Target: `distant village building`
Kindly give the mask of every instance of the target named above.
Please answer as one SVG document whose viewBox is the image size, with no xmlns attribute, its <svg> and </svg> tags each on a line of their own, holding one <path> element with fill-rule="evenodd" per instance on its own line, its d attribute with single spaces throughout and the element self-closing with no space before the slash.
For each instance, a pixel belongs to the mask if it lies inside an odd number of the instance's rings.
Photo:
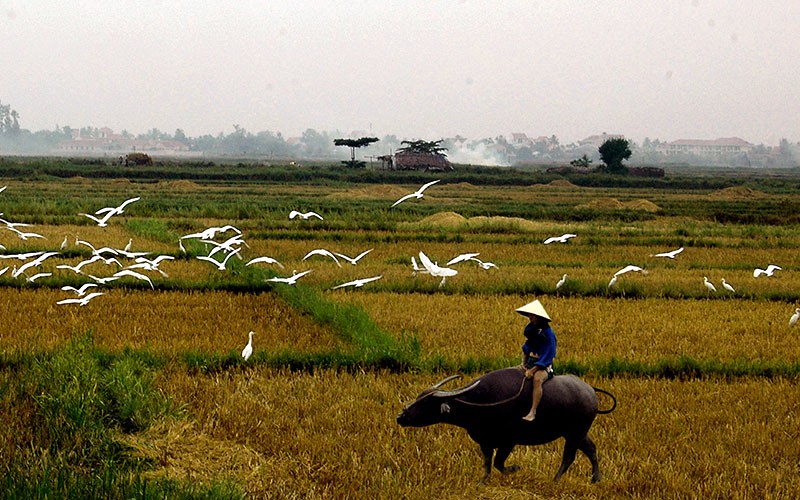
<svg viewBox="0 0 800 500">
<path fill-rule="evenodd" d="M 749 153 L 753 150 L 754 145 L 744 140 L 737 137 L 712 139 L 710 140 L 682 139 L 659 145 L 657 150 L 667 155 L 689 154 L 700 156 L 718 157 L 745 154 Z"/>
<path fill-rule="evenodd" d="M 96 154 L 96 155 L 125 153 L 135 151 L 168 155 L 173 154 L 178 155 L 189 151 L 189 146 L 179 141 L 156 139 L 143 139 L 114 133 L 112 129 L 106 127 L 98 129 L 94 134 L 87 136 L 82 134 L 77 130 L 73 130 L 72 139 L 63 141 L 58 145 L 58 151 L 63 153 L 84 154 Z"/>
<path fill-rule="evenodd" d="M 579 146 L 590 146 L 599 148 L 601 146 L 607 141 L 613 139 L 623 139 L 625 138 L 623 134 L 608 134 L 605 132 L 597 135 L 593 135 L 586 138 L 582 140 L 578 141 Z"/>
</svg>

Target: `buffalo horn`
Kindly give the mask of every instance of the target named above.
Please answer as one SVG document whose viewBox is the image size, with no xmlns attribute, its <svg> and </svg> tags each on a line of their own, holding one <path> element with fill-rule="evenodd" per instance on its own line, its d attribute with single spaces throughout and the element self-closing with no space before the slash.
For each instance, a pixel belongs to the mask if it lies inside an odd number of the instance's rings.
<svg viewBox="0 0 800 500">
<path fill-rule="evenodd" d="M 432 397 L 446 397 L 457 396 L 465 393 L 475 388 L 480 382 L 480 378 L 471 384 L 465 387 L 451 391 L 447 391 L 437 390 L 432 393 Z"/>
<path fill-rule="evenodd" d="M 463 376 L 459 374 L 455 374 L 448 377 L 434 385 L 429 388 L 430 389 L 437 389 L 443 385 L 453 380 L 458 379 L 462 377 Z"/>
</svg>

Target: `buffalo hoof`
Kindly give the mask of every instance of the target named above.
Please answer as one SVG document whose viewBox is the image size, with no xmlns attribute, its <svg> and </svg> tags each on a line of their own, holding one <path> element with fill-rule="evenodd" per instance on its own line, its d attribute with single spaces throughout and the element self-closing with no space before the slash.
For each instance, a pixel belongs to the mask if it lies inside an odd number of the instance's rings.
<svg viewBox="0 0 800 500">
<path fill-rule="evenodd" d="M 593 483 L 597 483 L 601 481 L 602 477 L 601 474 L 597 473 L 598 474 L 593 474 L 591 482 Z"/>
<path fill-rule="evenodd" d="M 511 474 L 516 472 L 519 470 L 519 466 L 515 465 L 510 465 L 512 466 L 505 467 L 501 469 L 500 468 L 501 473 L 506 474 Z"/>
</svg>

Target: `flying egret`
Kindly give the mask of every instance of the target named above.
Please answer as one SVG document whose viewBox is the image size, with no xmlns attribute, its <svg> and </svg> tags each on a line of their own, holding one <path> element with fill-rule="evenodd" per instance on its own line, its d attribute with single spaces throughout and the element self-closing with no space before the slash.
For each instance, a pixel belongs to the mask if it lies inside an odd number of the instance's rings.
<svg viewBox="0 0 800 500">
<path fill-rule="evenodd" d="M 567 279 L 568 274 L 563 274 L 562 278 L 558 281 L 555 287 L 557 289 L 558 289 L 564 285 Z"/>
<path fill-rule="evenodd" d="M 642 268 L 638 266 L 634 265 L 628 265 L 617 271 L 614 275 L 615 277 L 630 272 L 642 272 L 643 274 L 647 274 L 648 272 Z"/>
<path fill-rule="evenodd" d="M 497 268 L 497 265 L 491 262 L 485 261 L 483 261 L 475 257 L 471 257 L 473 258 L 467 259 L 469 260 L 477 262 L 479 266 L 480 267 L 485 270 L 487 270 L 491 268 Z"/>
<path fill-rule="evenodd" d="M 704 277 L 704 284 L 707 289 L 712 292 L 716 292 L 717 291 L 715 286 L 706 278 L 708 277 Z"/>
<path fill-rule="evenodd" d="M 544 240 L 544 244 L 550 244 L 555 242 L 562 243 L 566 243 L 571 238 L 577 237 L 577 234 L 566 233 L 562 235 L 554 237 L 549 237 Z"/>
<path fill-rule="evenodd" d="M 678 249 L 666 252 L 650 255 L 653 257 L 664 257 L 672 259 L 675 259 L 677 255 L 681 253 L 684 249 L 684 247 L 683 247 L 678 248 Z"/>
<path fill-rule="evenodd" d="M 80 297 L 84 296 L 89 289 L 99 286 L 95 283 L 85 283 L 78 288 L 67 285 L 61 287 L 61 290 L 66 291 L 72 291 Z"/>
<path fill-rule="evenodd" d="M 469 260 L 481 254 L 474 251 L 474 253 L 464 253 L 457 256 L 449 260 L 445 265 L 452 265 L 460 262 Z"/>
<path fill-rule="evenodd" d="M 138 273 L 129 269 L 123 269 L 111 275 L 114 277 L 121 278 L 125 276 L 129 276 L 139 280 L 148 282 L 152 289 L 154 289 L 154 286 L 150 278 L 144 274 Z"/>
<path fill-rule="evenodd" d="M 800 308 L 796 308 L 794 313 L 791 317 L 789 321 L 789 326 L 792 326 L 796 324 L 800 318 Z"/>
<path fill-rule="evenodd" d="M 212 245 L 215 247 L 209 252 L 208 257 L 212 256 L 216 253 L 220 251 L 232 251 L 240 245 L 244 244 L 243 245 L 249 248 L 249 245 L 242 239 L 240 234 L 236 234 L 236 235 L 223 242 L 219 243 L 215 241 L 211 240 L 201 240 L 201 242 Z"/>
<path fill-rule="evenodd" d="M 55 303 L 60 305 L 67 304 L 79 304 L 80 306 L 84 306 L 89 303 L 89 301 L 98 296 L 104 295 L 104 292 L 94 292 L 86 295 L 80 298 L 74 298 L 64 299 Z"/>
<path fill-rule="evenodd" d="M 361 287 L 365 284 L 382 278 L 382 274 L 374 277 L 358 279 L 351 281 L 332 287 L 332 289 L 336 289 L 350 286 L 357 287 L 355 288 Z"/>
<path fill-rule="evenodd" d="M 441 277 L 442 279 L 439 285 L 440 288 L 446 283 L 446 277 L 455 276 L 459 272 L 453 268 L 441 267 L 437 264 L 431 261 L 429 257 L 420 251 L 419 254 L 420 261 L 424 267 L 432 276 Z"/>
<path fill-rule="evenodd" d="M 26 241 L 30 238 L 38 238 L 47 239 L 46 237 L 40 234 L 32 232 L 24 232 L 19 230 L 14 227 L 8 227 L 8 229 L 17 234 L 19 238 Z"/>
<path fill-rule="evenodd" d="M 423 267 L 420 267 L 417 262 L 414 256 L 411 256 L 412 267 L 413 269 L 412 275 L 416 275 L 418 273 L 426 274 L 430 272 L 429 271 Z"/>
<path fill-rule="evenodd" d="M 309 252 L 304 256 L 302 260 L 304 261 L 310 257 L 314 255 L 318 255 L 328 257 L 332 259 L 341 268 L 341 264 L 335 255 L 331 252 L 325 249 L 316 249 Z"/>
<path fill-rule="evenodd" d="M 732 293 L 735 293 L 735 291 L 734 287 L 727 282 L 726 282 L 725 278 L 722 278 L 722 286 L 727 290 Z"/>
<path fill-rule="evenodd" d="M 373 250 L 373 248 L 371 248 L 362 252 L 355 257 L 350 257 L 346 255 L 340 253 L 334 252 L 335 255 L 349 262 L 353 265 L 356 265 L 358 261 Z"/>
<path fill-rule="evenodd" d="M 95 213 L 97 216 L 110 213 L 112 215 L 121 214 L 124 212 L 124 208 L 129 204 L 140 200 L 140 197 L 135 197 L 125 200 L 123 203 L 116 207 L 107 207 L 99 209 Z"/>
<path fill-rule="evenodd" d="M 324 220 L 322 216 L 315 212 L 311 211 L 303 213 L 295 210 L 291 210 L 289 214 L 289 219 L 293 219 L 298 217 L 303 220 L 307 220 L 312 217 L 316 217 L 320 220 Z"/>
<path fill-rule="evenodd" d="M 95 215 L 84 213 L 80 213 L 77 215 L 82 215 L 92 220 L 100 227 L 107 227 L 107 223 L 110 218 L 116 214 L 113 212 L 108 212 L 101 217 L 96 217 Z"/>
<path fill-rule="evenodd" d="M 251 356 L 253 351 L 253 347 L 252 343 L 254 332 L 250 331 L 248 335 L 249 335 L 249 339 L 247 344 L 244 348 L 241 354 L 245 361 L 247 361 L 250 357 Z"/>
<path fill-rule="evenodd" d="M 48 272 L 41 272 L 33 275 L 29 277 L 26 276 L 26 280 L 29 282 L 33 283 L 34 282 L 38 279 L 44 277 L 52 276 L 52 273 Z"/>
<path fill-rule="evenodd" d="M 262 256 L 258 257 L 252 259 L 246 263 L 246 266 L 249 266 L 253 264 L 260 263 L 277 264 L 281 269 L 285 266 L 275 259 L 271 257 L 267 256 Z"/>
<path fill-rule="evenodd" d="M 48 258 L 54 255 L 58 255 L 60 252 L 46 252 L 38 256 L 37 258 L 22 265 L 12 273 L 12 277 L 16 278 L 30 268 L 37 267 Z"/>
<path fill-rule="evenodd" d="M 121 278 L 119 276 L 97 277 L 97 276 L 90 274 L 88 274 L 89 277 L 99 284 L 104 285 L 112 281 L 114 281 Z"/>
<path fill-rule="evenodd" d="M 270 282 L 285 283 L 291 285 L 295 285 L 299 278 L 311 272 L 313 270 L 309 270 L 299 273 L 293 270 L 292 276 L 283 278 L 279 277 L 273 277 L 266 280 L 266 281 Z"/>
<path fill-rule="evenodd" d="M 429 182 L 421 186 L 418 190 L 414 192 L 404 196 L 399 199 L 392 204 L 391 207 L 395 207 L 397 205 L 411 198 L 415 198 L 419 199 L 423 198 L 423 192 L 429 187 L 434 184 L 438 183 L 442 179 L 437 179 L 437 180 Z"/>
<path fill-rule="evenodd" d="M 218 270 L 222 271 L 226 270 L 226 265 L 229 259 L 234 255 L 238 254 L 239 251 L 241 251 L 242 247 L 240 247 L 235 250 L 229 252 L 221 262 L 211 257 L 205 256 L 197 256 L 196 259 L 210 262 L 216 265 Z"/>
<path fill-rule="evenodd" d="M 762 275 L 765 275 L 769 277 L 773 276 L 776 270 L 782 270 L 780 266 L 770 264 L 764 269 L 756 268 L 753 273 L 754 279 Z"/>
</svg>

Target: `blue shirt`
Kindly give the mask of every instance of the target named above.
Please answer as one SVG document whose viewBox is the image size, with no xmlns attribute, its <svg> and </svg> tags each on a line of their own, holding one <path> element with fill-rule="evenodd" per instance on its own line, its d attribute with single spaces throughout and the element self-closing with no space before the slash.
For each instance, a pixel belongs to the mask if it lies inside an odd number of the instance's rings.
<svg viewBox="0 0 800 500">
<path fill-rule="evenodd" d="M 524 331 L 526 340 L 522 347 L 523 353 L 529 356 L 538 356 L 533 365 L 545 368 L 551 365 L 556 354 L 556 340 L 555 335 L 549 324 L 542 329 L 529 322 Z"/>
</svg>

